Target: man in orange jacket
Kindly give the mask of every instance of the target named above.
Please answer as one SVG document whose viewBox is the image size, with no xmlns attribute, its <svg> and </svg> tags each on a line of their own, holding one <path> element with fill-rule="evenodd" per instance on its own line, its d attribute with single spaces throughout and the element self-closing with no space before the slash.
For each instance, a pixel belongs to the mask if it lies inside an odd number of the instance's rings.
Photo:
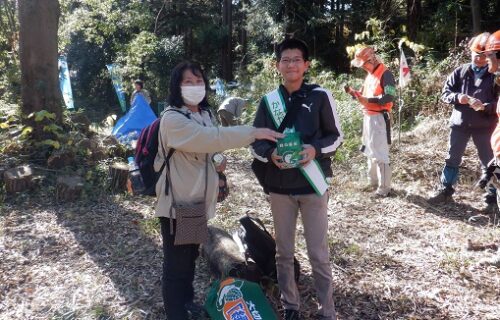
<svg viewBox="0 0 500 320">
<path fill-rule="evenodd" d="M 360 91 L 356 91 L 351 88 L 345 88 L 362 105 L 364 114 L 362 142 L 363 143 L 362 150 L 368 158 L 368 176 L 371 187 L 376 190 L 375 195 L 379 197 L 387 197 L 391 190 L 391 180 L 392 172 L 389 159 L 390 129 L 390 113 L 396 93 L 395 80 L 393 75 L 380 60 L 376 55 L 373 48 L 366 46 L 358 49 L 355 54 L 355 59 L 350 62 L 355 67 L 364 69 L 368 74 Z"/>
</svg>

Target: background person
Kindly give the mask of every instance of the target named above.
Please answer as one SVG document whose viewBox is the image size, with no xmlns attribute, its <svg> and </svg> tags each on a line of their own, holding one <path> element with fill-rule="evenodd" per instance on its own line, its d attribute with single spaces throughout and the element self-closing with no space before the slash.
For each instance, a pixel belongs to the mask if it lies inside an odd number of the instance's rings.
<svg viewBox="0 0 500 320">
<path fill-rule="evenodd" d="M 489 161 L 493 158 L 493 154 L 490 142 L 492 134 L 498 120 L 495 109 L 498 96 L 495 86 L 495 76 L 488 71 L 488 63 L 486 54 L 484 53 L 486 40 L 490 34 L 484 33 L 473 38 L 470 43 L 471 57 L 471 62 L 456 68 L 448 77 L 444 85 L 441 97 L 442 101 L 454 106 L 450 121 L 451 132 L 450 133 L 448 154 L 441 175 L 441 186 L 437 193 L 428 201 L 435 204 L 450 201 L 455 191 L 454 186 L 458 180 L 459 169 L 466 146 L 471 137 L 477 149 L 484 175 Z M 494 188 L 490 188 L 484 196 L 484 201 L 489 205 L 494 205 L 496 201 L 496 193 Z"/>
<path fill-rule="evenodd" d="M 239 120 L 247 104 L 247 100 L 239 97 L 228 97 L 223 101 L 218 110 L 218 115 L 222 126 L 234 126 L 239 124 Z"/>
<path fill-rule="evenodd" d="M 390 166 L 389 152 L 390 138 L 390 114 L 396 93 L 395 80 L 393 75 L 375 54 L 373 47 L 360 47 L 355 54 L 355 59 L 350 62 L 355 67 L 364 69 L 368 73 L 362 88 L 359 92 L 350 89 L 353 95 L 363 107 L 364 119 L 363 118 L 362 150 L 368 159 L 368 177 L 371 189 L 376 189 L 375 194 L 377 196 L 384 197 L 388 196 L 391 190 L 391 186 L 392 170 Z"/>
<path fill-rule="evenodd" d="M 144 88 L 144 83 L 142 80 L 138 79 L 134 81 L 134 90 L 131 96 L 130 100 L 130 104 L 132 105 L 136 96 L 141 94 L 150 106 L 152 100 L 151 99 L 150 93 L 145 89 Z"/>
<path fill-rule="evenodd" d="M 160 218 L 164 257 L 163 268 L 162 291 L 166 313 L 169 320 L 187 320 L 189 311 L 196 320 L 202 311 L 202 307 L 193 303 L 194 293 L 193 284 L 196 260 L 199 254 L 199 245 L 194 244 L 184 245 L 174 245 L 176 225 L 175 220 L 175 209 L 171 210 L 173 194 L 177 203 L 192 203 L 196 200 L 203 199 L 206 189 L 206 211 L 209 219 L 214 216 L 219 187 L 219 177 L 217 172 L 224 168 L 216 168 L 211 159 L 214 153 L 233 148 L 243 147 L 259 139 L 274 141 L 283 135 L 269 129 L 259 129 L 249 126 L 238 126 L 227 128 L 219 128 L 214 126 L 207 101 L 208 83 L 203 71 L 197 63 L 184 62 L 177 65 L 171 72 L 169 106 L 162 117 L 160 125 L 159 147 L 155 162 L 155 170 L 160 170 L 165 160 L 164 149 L 167 155 L 171 147 L 176 150 L 171 157 L 169 163 L 172 189 L 166 192 L 166 166 L 156 185 L 157 202 L 155 215 Z M 208 153 L 208 173 L 205 160 Z M 172 110 L 179 111 L 189 116 L 184 115 Z M 172 222 L 173 231 L 169 230 Z M 205 186 L 205 178 L 208 182 Z"/>
</svg>

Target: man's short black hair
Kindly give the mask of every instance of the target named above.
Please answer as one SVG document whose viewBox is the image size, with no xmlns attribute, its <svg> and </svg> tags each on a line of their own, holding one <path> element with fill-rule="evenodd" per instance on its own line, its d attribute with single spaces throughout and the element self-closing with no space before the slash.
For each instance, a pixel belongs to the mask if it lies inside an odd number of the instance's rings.
<svg viewBox="0 0 500 320">
<path fill-rule="evenodd" d="M 141 89 L 143 89 L 144 83 L 142 80 L 138 79 L 137 78 L 134 82 L 134 84 L 140 85 Z"/>
<path fill-rule="evenodd" d="M 285 39 L 277 45 L 276 51 L 276 55 L 277 61 L 280 61 L 281 59 L 282 52 L 288 49 L 298 49 L 302 52 L 303 58 L 306 61 L 310 60 L 309 59 L 309 50 L 305 42 L 297 38 L 289 38 Z"/>
</svg>

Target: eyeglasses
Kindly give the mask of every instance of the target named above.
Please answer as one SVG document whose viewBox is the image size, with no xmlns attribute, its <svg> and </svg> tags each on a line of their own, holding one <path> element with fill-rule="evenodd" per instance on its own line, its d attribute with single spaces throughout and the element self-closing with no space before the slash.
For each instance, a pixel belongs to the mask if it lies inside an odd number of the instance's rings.
<svg viewBox="0 0 500 320">
<path fill-rule="evenodd" d="M 301 58 L 294 58 L 292 59 L 284 58 L 280 60 L 280 64 L 281 63 L 285 65 L 289 65 L 292 64 L 296 65 L 301 63 L 305 60 Z"/>
</svg>

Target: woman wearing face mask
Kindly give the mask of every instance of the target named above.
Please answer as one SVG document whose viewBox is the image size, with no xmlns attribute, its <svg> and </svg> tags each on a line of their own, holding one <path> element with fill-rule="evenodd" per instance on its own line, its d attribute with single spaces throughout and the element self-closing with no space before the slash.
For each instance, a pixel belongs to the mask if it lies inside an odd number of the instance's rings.
<svg viewBox="0 0 500 320">
<path fill-rule="evenodd" d="M 264 139 L 275 141 L 283 135 L 269 129 L 258 129 L 250 126 L 214 127 L 212 120 L 212 116 L 208 109 L 207 94 L 208 82 L 200 66 L 196 63 L 182 62 L 174 68 L 171 75 L 169 105 L 162 118 L 160 126 L 159 148 L 155 162 L 155 168 L 158 172 L 168 157 L 170 182 L 171 188 L 166 185 L 167 172 L 164 168 L 156 186 L 156 193 L 158 197 L 155 215 L 160 217 L 164 256 L 162 288 L 165 309 L 168 320 L 186 320 L 190 312 L 193 318 L 198 318 L 202 308 L 193 303 L 194 294 L 193 283 L 195 267 L 195 261 L 198 256 L 199 245 L 194 244 L 182 245 L 174 245 L 176 225 L 175 210 L 171 210 L 173 193 L 176 203 L 189 203 L 200 198 L 205 199 L 205 207 L 209 219 L 215 215 L 219 181 L 217 172 L 222 168 L 216 168 L 212 160 L 213 154 L 228 149 L 246 146 L 258 139 Z M 176 151 L 169 157 L 172 147 Z"/>
</svg>

